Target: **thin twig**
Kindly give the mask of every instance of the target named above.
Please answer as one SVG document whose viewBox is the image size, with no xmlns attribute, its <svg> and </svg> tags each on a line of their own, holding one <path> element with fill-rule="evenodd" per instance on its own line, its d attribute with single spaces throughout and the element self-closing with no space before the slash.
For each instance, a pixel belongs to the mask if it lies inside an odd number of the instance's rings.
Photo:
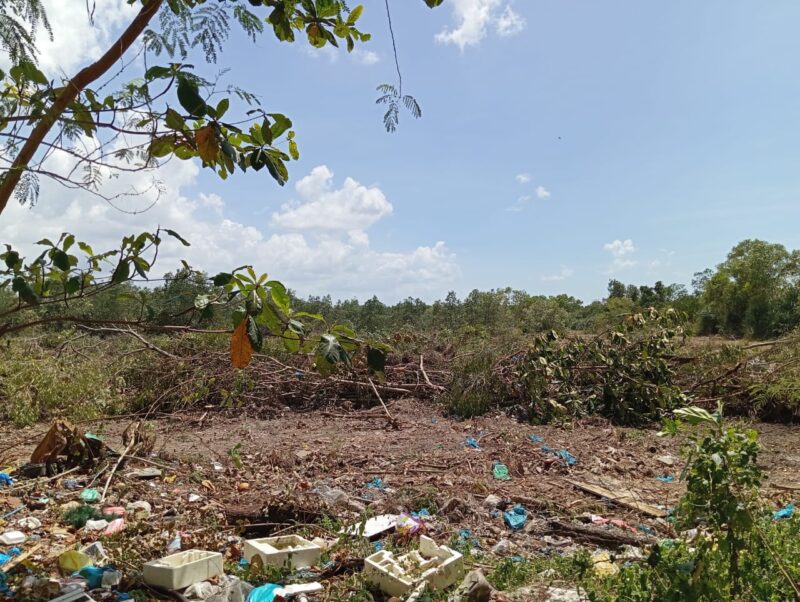
<svg viewBox="0 0 800 602">
<path fill-rule="evenodd" d="M 101 504 L 104 501 L 111 482 L 118 468 L 128 452 L 132 449 L 135 443 L 135 440 L 132 440 L 130 444 L 126 447 L 120 455 L 117 461 L 108 477 L 100 499 Z"/>
<path fill-rule="evenodd" d="M 376 396 L 380 402 L 384 409 L 391 423 L 396 425 L 397 423 L 396 419 L 392 416 L 383 400 L 380 395 L 376 387 L 371 378 L 367 378 Z"/>
</svg>

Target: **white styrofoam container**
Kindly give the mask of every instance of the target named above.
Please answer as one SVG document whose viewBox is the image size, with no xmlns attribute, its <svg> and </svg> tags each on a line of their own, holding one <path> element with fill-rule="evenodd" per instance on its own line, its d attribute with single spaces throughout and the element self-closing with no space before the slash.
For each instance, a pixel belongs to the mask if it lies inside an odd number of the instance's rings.
<svg viewBox="0 0 800 602">
<path fill-rule="evenodd" d="M 445 546 L 439 546 L 431 539 L 425 536 L 420 536 L 419 550 L 413 551 L 396 559 L 391 552 L 379 551 L 365 559 L 364 575 L 367 581 L 377 586 L 388 595 L 401 597 L 423 581 L 433 590 L 445 589 L 458 581 L 464 572 L 463 555 Z"/>
<path fill-rule="evenodd" d="M 244 544 L 244 557 L 250 563 L 255 556 L 259 556 L 264 563 L 280 567 L 288 565 L 296 569 L 305 568 L 313 566 L 318 562 L 322 551 L 320 547 L 308 540 L 296 535 L 289 535 L 285 536 L 271 537 L 250 540 L 246 540 Z"/>
<path fill-rule="evenodd" d="M 221 553 L 200 550 L 187 550 L 145 563 L 143 570 L 143 579 L 148 584 L 163 587 L 171 590 L 182 589 L 194 583 L 206 580 L 224 573 L 223 560 Z"/>
</svg>

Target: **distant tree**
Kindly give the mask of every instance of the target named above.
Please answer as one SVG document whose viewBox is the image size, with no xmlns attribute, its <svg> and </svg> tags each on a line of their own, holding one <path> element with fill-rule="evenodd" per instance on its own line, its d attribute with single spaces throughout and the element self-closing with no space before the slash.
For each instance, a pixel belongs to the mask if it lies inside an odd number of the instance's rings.
<svg viewBox="0 0 800 602">
<path fill-rule="evenodd" d="M 609 280 L 607 289 L 609 298 L 622 298 L 626 296 L 626 287 L 621 281 L 614 279 Z"/>
<path fill-rule="evenodd" d="M 796 304 L 798 281 L 800 277 L 800 251 L 789 252 L 783 245 L 769 243 L 759 240 L 745 240 L 736 245 L 729 253 L 726 260 L 718 266 L 713 273 L 706 272 L 696 275 L 694 284 L 701 293 L 702 311 L 709 316 L 708 322 L 715 324 L 722 333 L 737 336 L 745 335 L 760 338 L 771 337 L 796 325 L 798 321 L 798 309 Z"/>
</svg>

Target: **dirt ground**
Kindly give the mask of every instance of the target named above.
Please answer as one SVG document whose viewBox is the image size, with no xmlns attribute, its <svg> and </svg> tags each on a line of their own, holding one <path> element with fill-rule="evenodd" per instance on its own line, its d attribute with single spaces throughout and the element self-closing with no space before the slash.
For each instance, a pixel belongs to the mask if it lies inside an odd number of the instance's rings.
<svg viewBox="0 0 800 602">
<path fill-rule="evenodd" d="M 546 526 L 551 519 L 570 520 L 587 513 L 625 522 L 609 529 L 666 537 L 672 535 L 672 523 L 577 488 L 572 482 L 599 484 L 661 509 L 671 509 L 681 494 L 679 440 L 657 436 L 657 431 L 619 428 L 597 419 L 580 421 L 567 427 L 531 426 L 498 414 L 460 422 L 444 416 L 439 405 L 399 399 L 388 407 L 400 426 L 392 429 L 381 406 L 357 413 L 338 410 L 302 414 L 288 410 L 271 420 L 251 419 L 244 410 L 238 415 L 209 412 L 164 416 L 148 421 L 146 427 L 155 437 L 155 447 L 145 460 L 129 459 L 112 479 L 106 504 L 120 506 L 139 500 L 148 501 L 154 510 L 151 519 L 130 523 L 124 532 L 104 539 L 108 554 L 126 574 L 134 575 L 144 561 L 162 556 L 175 534 L 182 534 L 184 547 L 215 546 L 236 561 L 236 534 L 266 534 L 303 528 L 327 537 L 333 535 L 317 523 L 323 515 L 350 522 L 366 509 L 374 514 L 430 509 L 430 533 L 440 544 L 449 542 L 466 528 L 485 551 L 502 539 L 509 539 L 523 555 L 535 554 L 569 542 Z M 12 487 L 0 488 L 0 516 L 24 506 L 0 525 L 0 532 L 12 528 L 17 517 L 38 516 L 43 526 L 31 532 L 28 547 L 38 539 L 41 545 L 27 561 L 32 570 L 57 573 L 56 558 L 65 549 L 97 540 L 97 534 L 66 528 L 59 520 L 62 505 L 77 498 L 78 492 L 65 489 L 62 477 L 47 481 L 22 478 Z M 759 461 L 769 476 L 762 493 L 776 508 L 792 500 L 800 488 L 800 427 L 754 423 L 764 448 Z M 24 465 L 49 424 L 24 429 L 0 431 L 0 471 Z M 502 513 L 483 506 L 490 493 L 512 504 L 520 503 L 529 513 L 526 528 L 514 531 L 504 525 Z M 81 428 L 99 435 L 114 449 L 122 449 L 121 434 L 131 420 L 116 419 L 80 424 Z M 343 504 L 326 504 L 317 491 L 321 484 L 343 490 L 350 498 Z M 108 469 L 91 483 L 96 470 L 69 474 L 83 486 L 104 487 Z M 133 470 L 151 466 L 154 461 L 164 468 L 161 478 L 143 480 L 128 475 Z M 491 467 L 497 460 L 508 465 L 511 481 L 494 479 Z M 578 461 L 571 467 L 555 457 L 554 451 L 565 449 Z M 470 436 L 478 442 L 479 450 L 466 444 Z M 50 498 L 47 504 L 30 503 L 43 497 Z M 378 477 L 382 488 L 367 486 Z M 656 477 L 675 478 L 668 483 Z"/>
</svg>

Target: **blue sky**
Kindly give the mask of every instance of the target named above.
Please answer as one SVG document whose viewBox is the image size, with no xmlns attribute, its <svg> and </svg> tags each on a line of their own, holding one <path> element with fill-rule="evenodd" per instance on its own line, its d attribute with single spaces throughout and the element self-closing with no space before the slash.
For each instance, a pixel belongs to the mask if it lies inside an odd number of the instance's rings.
<svg viewBox="0 0 800 602">
<path fill-rule="evenodd" d="M 756 237 L 799 248 L 800 73 L 800 2 L 676 1 L 665 3 L 631 1 L 448 0 L 433 12 L 419 0 L 394 0 L 391 4 L 405 89 L 421 103 L 424 118 L 416 122 L 405 112 L 395 135 L 383 131 L 375 85 L 396 80 L 383 2 L 367 2 L 361 26 L 374 37 L 356 57 L 279 43 L 264 35 L 256 45 L 234 36 L 217 66 L 231 69 L 226 79 L 260 95 L 266 107 L 289 114 L 297 128 L 302 160 L 290 166 L 292 181 L 282 190 L 262 174 L 238 176 L 223 183 L 208 173 L 190 173 L 181 181 L 181 197 L 219 200 L 192 204 L 192 221 L 223 219 L 257 231 L 259 239 L 299 235 L 323 257 L 349 244 L 348 258 L 321 266 L 331 278 L 319 276 L 308 256 L 274 262 L 285 272 L 274 274 L 301 292 L 366 297 L 373 291 L 389 301 L 409 294 L 432 300 L 452 289 L 463 295 L 470 290 L 509 286 L 543 294 L 569 293 L 588 301 L 603 296 L 609 277 L 637 283 L 658 281 L 689 283 L 693 273 L 720 262 L 735 242 Z M 373 191 L 371 201 L 356 205 L 368 218 L 345 211 L 343 219 L 355 220 L 332 234 L 296 221 L 295 209 L 347 204 L 347 193 L 313 197 L 322 190 L 344 190 L 346 177 Z M 325 181 L 304 196 L 293 186 L 314 172 Z M 252 246 L 268 255 L 282 246 Z M 421 247 L 426 258 L 408 259 Z M 269 256 L 252 259 L 269 265 Z"/>
</svg>

